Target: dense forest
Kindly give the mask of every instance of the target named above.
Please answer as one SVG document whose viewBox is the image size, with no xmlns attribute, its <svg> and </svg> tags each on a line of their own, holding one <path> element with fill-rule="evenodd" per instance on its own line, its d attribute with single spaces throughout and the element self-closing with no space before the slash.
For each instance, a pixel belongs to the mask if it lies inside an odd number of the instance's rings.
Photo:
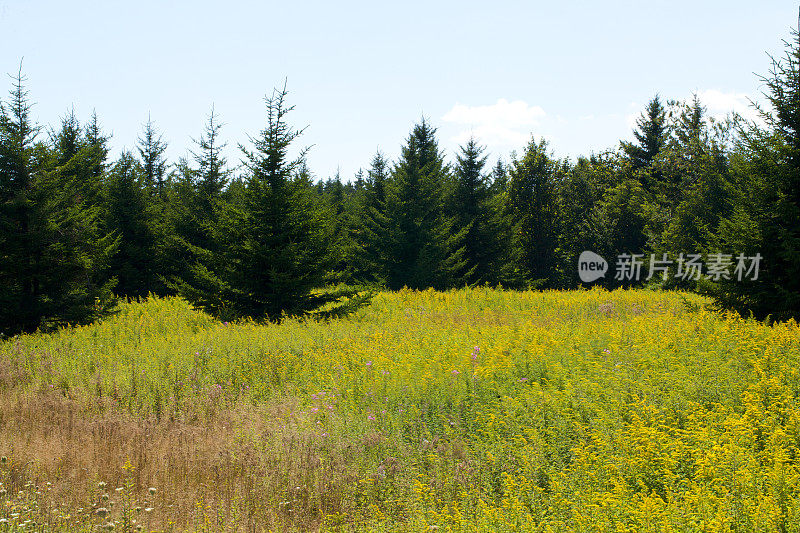
<svg viewBox="0 0 800 533">
<path fill-rule="evenodd" d="M 115 298 L 178 294 L 225 321 L 245 317 L 274 320 L 286 315 L 335 316 L 367 303 L 371 288 L 445 289 L 470 285 L 487 285 L 507 288 L 574 289 L 585 285 L 578 276 L 578 256 L 589 249 L 613 264 L 618 257 L 641 258 L 642 276 L 606 275 L 593 283 L 611 288 L 637 285 L 698 291 L 712 296 L 718 306 L 763 318 L 785 320 L 800 314 L 800 36 L 796 33 L 763 79 L 767 104 L 756 123 L 735 115 L 723 122 L 712 120 L 697 97 L 685 103 L 654 96 L 642 112 L 630 143 L 572 161 L 556 157 L 545 139 L 533 139 L 516 154 L 492 158 L 476 139 L 467 142 L 453 160 L 447 160 L 429 120 L 421 119 L 411 130 L 394 162 L 378 151 L 352 179 L 333 178 L 315 181 L 302 148 L 302 128 L 292 126 L 286 86 L 266 97 L 266 126 L 239 149 L 241 161 L 227 162 L 221 118 L 213 108 L 189 158 L 169 163 L 165 158 L 166 142 L 152 120 L 146 123 L 134 151 L 124 151 L 115 161 L 109 158 L 109 139 L 96 115 L 83 121 L 69 112 L 54 129 L 34 124 L 25 76 L 20 71 L 0 109 L 0 332 L 5 335 L 91 321 L 113 310 Z M 703 259 L 703 266 L 687 276 L 683 258 Z"/>
</svg>

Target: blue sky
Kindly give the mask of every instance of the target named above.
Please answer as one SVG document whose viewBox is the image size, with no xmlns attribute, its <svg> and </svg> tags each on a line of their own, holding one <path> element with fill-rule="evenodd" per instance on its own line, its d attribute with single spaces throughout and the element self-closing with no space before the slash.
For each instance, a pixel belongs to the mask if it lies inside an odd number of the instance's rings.
<svg viewBox="0 0 800 533">
<path fill-rule="evenodd" d="M 72 106 L 81 120 L 96 110 L 103 126 L 113 132 L 112 149 L 132 148 L 149 114 L 169 142 L 168 156 L 175 161 L 199 135 L 212 104 L 222 117 L 231 162 L 240 160 L 235 145 L 263 128 L 265 121 L 264 95 L 288 78 L 289 102 L 297 107 L 288 117 L 295 126 L 309 126 L 301 140 L 312 147 L 308 161 L 317 178 L 328 178 L 339 168 L 345 180 L 367 165 L 377 148 L 393 159 L 414 123 L 424 114 L 438 129 L 441 146 L 451 158 L 459 143 L 472 134 L 489 147 L 492 161 L 524 146 L 531 134 L 547 138 L 555 155 L 572 157 L 616 146 L 619 138 L 630 138 L 633 121 L 656 91 L 668 99 L 683 99 L 697 91 L 712 114 L 721 116 L 733 109 L 748 113 L 747 100 L 763 89 L 754 73 L 765 74 L 770 66 L 767 54 L 780 55 L 791 28 L 798 23 L 796 2 L 691 1 L 535 2 L 410 1 L 385 4 L 378 2 L 115 2 L 0 0 L 0 71 L 15 73 L 22 58 L 37 121 L 54 125 Z"/>
</svg>

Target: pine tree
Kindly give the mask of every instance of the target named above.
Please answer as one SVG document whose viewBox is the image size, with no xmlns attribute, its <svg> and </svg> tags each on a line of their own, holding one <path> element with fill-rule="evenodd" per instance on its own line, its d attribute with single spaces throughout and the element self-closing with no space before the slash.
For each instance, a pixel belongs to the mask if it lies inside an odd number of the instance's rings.
<svg viewBox="0 0 800 533">
<path fill-rule="evenodd" d="M 216 237 L 220 252 L 195 265 L 191 278 L 177 283 L 181 293 L 196 305 L 223 319 L 250 317 L 256 320 L 278 320 L 284 315 L 302 315 L 318 311 L 322 306 L 335 305 L 333 309 L 324 309 L 327 314 L 345 312 L 363 303 L 364 299 L 347 290 L 334 291 L 320 290 L 332 281 L 329 249 L 331 241 L 330 221 L 313 188 L 305 163 L 306 149 L 295 159 L 290 159 L 289 150 L 304 130 L 294 130 L 286 121 L 286 116 L 294 107 L 286 105 L 286 87 L 267 98 L 267 124 L 258 137 L 251 137 L 252 149 L 241 147 L 247 172 L 241 206 L 230 205 L 223 214 Z"/>
<path fill-rule="evenodd" d="M 400 158 L 393 171 L 390 185 L 387 189 L 387 203 L 386 212 L 388 231 L 385 250 L 381 257 L 388 287 L 396 290 L 405 286 L 416 289 L 422 289 L 431 287 L 441 289 L 452 285 L 460 272 L 464 270 L 463 251 L 464 232 L 453 233 L 453 222 L 444 216 L 443 203 L 449 178 L 449 170 L 439 149 L 435 137 L 435 130 L 424 119 L 415 126 L 402 149 Z"/>
<path fill-rule="evenodd" d="M 115 293 L 121 296 L 132 297 L 146 297 L 157 285 L 156 242 L 156 235 L 153 222 L 154 214 L 149 199 L 149 191 L 142 183 L 137 162 L 131 152 L 123 152 L 108 175 L 105 191 L 105 227 L 116 235 L 120 244 L 110 261 L 109 272 L 116 280 Z"/>
<path fill-rule="evenodd" d="M 735 150 L 731 158 L 732 180 L 736 187 L 733 213 L 721 221 L 717 238 L 713 244 L 720 249 L 751 257 L 760 254 L 761 258 L 758 279 L 753 281 L 751 276 L 739 281 L 738 276 L 712 284 L 709 290 L 720 306 L 734 309 L 744 314 L 752 313 L 760 319 L 769 316 L 777 320 L 800 317 L 800 26 L 792 31 L 793 41 L 785 42 L 786 50 L 783 58 L 773 59 L 770 74 L 761 78 L 766 87 L 765 96 L 771 105 L 771 110 L 758 109 L 767 127 L 740 120 Z"/>
<path fill-rule="evenodd" d="M 493 233 L 490 225 L 491 209 L 490 201 L 491 195 L 489 177 L 482 172 L 487 158 L 484 154 L 485 148 L 480 146 L 473 137 L 461 149 L 456 158 L 454 191 L 449 205 L 454 221 L 454 231 L 465 231 L 464 255 L 466 269 L 461 276 L 461 281 L 466 284 L 491 283 L 495 281 L 496 274 L 493 270 L 493 264 L 499 254 L 497 236 Z"/>
<path fill-rule="evenodd" d="M 515 220 L 515 246 L 518 247 L 523 269 L 531 283 L 537 286 L 546 286 L 555 282 L 555 275 L 557 236 L 557 189 L 560 170 L 558 162 L 553 160 L 547 153 L 547 143 L 543 140 L 538 143 L 531 139 L 521 159 L 514 161 L 510 173 L 509 200 Z"/>
<path fill-rule="evenodd" d="M 620 146 L 631 162 L 634 171 L 640 171 L 639 178 L 646 190 L 651 190 L 661 180 L 659 175 L 647 171 L 667 141 L 668 131 L 666 120 L 666 110 L 661 102 L 659 95 L 656 95 L 649 103 L 645 111 L 637 121 L 637 128 L 634 133 L 637 143 L 622 142 Z"/>
<path fill-rule="evenodd" d="M 24 85 L 24 78 L 20 71 L 16 78 L 8 105 L 0 105 L 0 251 L 0 333 L 8 334 L 88 321 L 101 315 L 112 302 L 109 283 L 99 283 L 97 273 L 115 244 L 112 238 L 99 234 L 97 209 L 87 205 L 80 189 L 75 189 L 72 168 L 79 166 L 79 135 L 75 129 L 77 122 L 73 117 L 65 122 L 62 141 L 57 152 L 36 140 L 39 129 L 30 119 L 30 107 Z"/>
<path fill-rule="evenodd" d="M 167 148 L 167 143 L 163 141 L 163 137 L 158 131 L 155 125 L 148 115 L 148 121 L 145 123 L 143 132 L 138 141 L 138 150 L 140 157 L 141 172 L 146 185 L 157 195 L 161 197 L 165 194 L 167 177 L 167 163 L 164 157 L 164 154 Z"/>
</svg>

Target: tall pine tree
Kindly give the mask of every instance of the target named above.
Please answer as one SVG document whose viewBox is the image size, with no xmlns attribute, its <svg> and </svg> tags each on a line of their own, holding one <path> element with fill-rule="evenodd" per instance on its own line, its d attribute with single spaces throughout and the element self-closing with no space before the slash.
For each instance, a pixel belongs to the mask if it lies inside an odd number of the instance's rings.
<svg viewBox="0 0 800 533">
<path fill-rule="evenodd" d="M 115 292 L 119 295 L 132 298 L 147 296 L 157 284 L 158 267 L 156 261 L 157 236 L 153 221 L 155 217 L 154 209 L 150 201 L 149 190 L 143 182 L 136 159 L 130 152 L 123 152 L 108 174 L 104 194 L 105 227 L 116 235 L 120 244 L 110 261 L 109 272 L 116 280 Z"/>
<path fill-rule="evenodd" d="M 475 139 L 471 137 L 466 144 L 460 147 L 460 152 L 456 157 L 456 163 L 454 171 L 455 184 L 449 208 L 454 219 L 454 231 L 465 231 L 464 248 L 465 271 L 461 275 L 459 281 L 470 285 L 474 284 L 493 283 L 497 278 L 493 263 L 499 253 L 497 236 L 491 225 L 491 195 L 489 177 L 483 172 L 487 157 L 484 154 L 485 148 L 479 145 Z"/>
<path fill-rule="evenodd" d="M 717 248 L 750 257 L 760 254 L 761 258 L 758 279 L 752 280 L 753 272 L 740 281 L 735 274 L 729 280 L 721 279 L 709 289 L 719 305 L 763 318 L 769 315 L 774 319 L 800 318 L 800 27 L 792 31 L 793 40 L 786 43 L 785 56 L 779 59 L 773 58 L 771 72 L 761 79 L 766 87 L 765 96 L 771 105 L 771 110 L 759 110 L 766 127 L 740 120 L 739 135 L 731 163 L 732 180 L 737 186 L 733 213 L 722 220 L 715 244 Z"/>
<path fill-rule="evenodd" d="M 177 283 L 181 293 L 196 305 L 223 319 L 250 317 L 256 320 L 278 320 L 284 315 L 301 315 L 317 312 L 325 305 L 335 307 L 322 310 L 326 315 L 348 311 L 364 302 L 350 290 L 320 290 L 334 280 L 330 270 L 331 227 L 328 212 L 320 203 L 305 168 L 305 150 L 301 150 L 299 157 L 292 159 L 289 151 L 303 130 L 295 130 L 286 121 L 286 116 L 294 107 L 286 105 L 286 87 L 267 98 L 267 125 L 257 137 L 251 138 L 253 149 L 241 147 L 247 172 L 241 206 L 231 205 L 224 213 L 216 232 L 216 240 L 219 252 L 196 264 L 190 277 Z"/>
<path fill-rule="evenodd" d="M 110 283 L 102 283 L 97 275 L 115 244 L 113 239 L 100 233 L 97 206 L 89 205 L 82 190 L 76 187 L 75 170 L 84 164 L 80 161 L 80 128 L 74 116 L 65 121 L 55 150 L 36 140 L 39 129 L 30 119 L 30 107 L 21 70 L 16 78 L 9 103 L 0 106 L 0 333 L 9 334 L 72 323 L 85 322 L 100 316 L 112 302 Z"/>
<path fill-rule="evenodd" d="M 386 213 L 388 229 L 386 237 L 387 244 L 381 259 L 388 287 L 396 290 L 405 286 L 416 289 L 422 289 L 431 287 L 441 289 L 453 285 L 465 268 L 463 243 L 465 231 L 454 232 L 453 221 L 445 216 L 443 202 L 450 179 L 449 171 L 435 137 L 435 129 L 424 119 L 413 129 L 401 151 L 401 155 L 393 171 L 390 185 L 387 189 L 387 202 Z"/>
<path fill-rule="evenodd" d="M 510 172 L 509 201 L 516 221 L 514 230 L 515 244 L 518 248 L 522 268 L 525 272 L 529 281 L 538 287 L 552 285 L 555 280 L 555 274 L 557 238 L 557 191 L 560 174 L 559 163 L 551 158 L 547 151 L 547 143 L 543 140 L 537 143 L 531 138 L 521 159 L 514 161 Z"/>
</svg>

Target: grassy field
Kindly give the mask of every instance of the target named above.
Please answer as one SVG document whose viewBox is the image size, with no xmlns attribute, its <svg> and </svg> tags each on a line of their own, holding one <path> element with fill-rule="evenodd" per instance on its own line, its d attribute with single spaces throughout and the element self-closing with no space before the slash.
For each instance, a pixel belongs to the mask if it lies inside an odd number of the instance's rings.
<svg viewBox="0 0 800 533">
<path fill-rule="evenodd" d="M 772 326 L 706 311 L 699 296 L 647 291 L 517 292 L 462 290 L 443 293 L 406 291 L 379 294 L 371 306 L 346 319 L 326 323 L 288 320 L 279 325 L 222 324 L 173 298 L 128 304 L 105 322 L 44 335 L 22 336 L 0 343 L 0 531 L 302 531 L 800 531 L 800 375 L 800 329 L 795 323 Z"/>
</svg>

